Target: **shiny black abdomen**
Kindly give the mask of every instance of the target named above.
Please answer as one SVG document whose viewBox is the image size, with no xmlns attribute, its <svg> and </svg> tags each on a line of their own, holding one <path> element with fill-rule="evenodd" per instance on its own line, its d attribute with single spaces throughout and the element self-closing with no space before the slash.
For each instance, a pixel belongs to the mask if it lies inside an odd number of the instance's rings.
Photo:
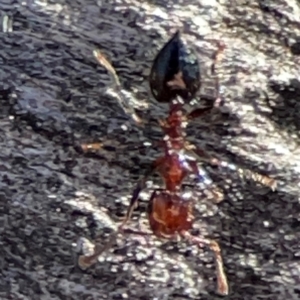
<svg viewBox="0 0 300 300">
<path fill-rule="evenodd" d="M 181 39 L 179 30 L 174 35 L 158 54 L 155 59 L 152 67 L 149 80 L 152 93 L 155 98 L 158 102 L 163 102 L 167 103 L 173 100 L 176 96 L 180 96 L 186 104 L 193 98 L 200 87 L 200 72 L 199 63 L 195 51 L 185 45 Z M 175 76 L 180 76 L 184 84 L 185 88 L 171 87 L 168 83 L 174 80 Z"/>
</svg>

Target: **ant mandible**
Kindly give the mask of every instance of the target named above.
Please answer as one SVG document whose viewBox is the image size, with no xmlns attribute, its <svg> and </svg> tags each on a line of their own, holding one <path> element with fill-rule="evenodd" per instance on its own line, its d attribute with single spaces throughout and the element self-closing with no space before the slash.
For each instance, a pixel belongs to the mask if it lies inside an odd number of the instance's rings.
<svg viewBox="0 0 300 300">
<path fill-rule="evenodd" d="M 154 189 L 150 198 L 148 209 L 148 217 L 151 230 L 156 236 L 164 238 L 175 238 L 179 236 L 201 247 L 208 246 L 214 254 L 216 267 L 217 281 L 217 292 L 222 295 L 227 295 L 229 289 L 223 266 L 223 262 L 219 245 L 216 241 L 193 235 L 189 232 L 193 225 L 193 206 L 195 198 L 184 193 L 182 187 L 183 180 L 189 175 L 196 175 L 199 180 L 204 179 L 203 172 L 198 165 L 197 160 L 207 161 L 213 165 L 221 167 L 232 167 L 232 165 L 207 155 L 205 151 L 190 144 L 185 139 L 185 128 L 189 120 L 202 116 L 210 111 L 214 107 L 218 106 L 221 102 L 219 81 L 215 71 L 215 65 L 219 61 L 224 49 L 224 45 L 218 42 L 218 48 L 215 54 L 211 70 L 215 78 L 215 86 L 216 94 L 211 100 L 208 96 L 200 97 L 211 101 L 211 106 L 204 108 L 198 108 L 189 113 L 184 109 L 184 105 L 190 102 L 195 96 L 201 85 L 201 80 L 199 64 L 195 52 L 184 44 L 178 30 L 175 34 L 161 50 L 155 58 L 149 78 L 150 86 L 154 98 L 160 103 L 170 103 L 169 113 L 166 119 L 159 122 L 164 134 L 164 138 L 160 144 L 164 151 L 163 155 L 155 160 L 145 175 L 141 178 L 133 192 L 126 215 L 116 232 L 112 234 L 107 244 L 102 247 L 96 244 L 93 255 L 79 257 L 79 265 L 82 269 L 86 269 L 97 262 L 99 256 L 113 245 L 117 238 L 117 234 L 126 232 L 125 226 L 128 222 L 137 204 L 140 192 L 145 188 L 147 178 L 155 172 L 159 173 L 164 182 L 164 189 Z M 94 50 L 94 55 L 100 64 L 104 66 L 113 76 L 116 88 L 119 92 L 119 101 L 125 111 L 140 125 L 141 121 L 131 108 L 126 107 L 120 93 L 121 87 L 118 77 L 114 69 L 98 50 Z M 266 176 L 247 170 L 236 168 L 235 170 L 241 175 L 252 179 L 274 189 L 276 185 L 274 180 Z M 82 145 L 84 150 L 100 148 L 99 146 L 91 145 Z M 222 200 L 216 193 L 214 201 L 218 202 Z M 142 232 L 135 232 L 139 234 L 145 234 Z"/>
</svg>

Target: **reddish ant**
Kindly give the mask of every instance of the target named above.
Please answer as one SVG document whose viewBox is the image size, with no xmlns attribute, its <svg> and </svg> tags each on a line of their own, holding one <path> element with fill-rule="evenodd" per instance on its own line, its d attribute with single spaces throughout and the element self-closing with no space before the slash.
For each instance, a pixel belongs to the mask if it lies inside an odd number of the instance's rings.
<svg viewBox="0 0 300 300">
<path fill-rule="evenodd" d="M 160 144 L 164 151 L 163 155 L 155 161 L 138 183 L 132 195 L 125 218 L 118 228 L 117 232 L 111 235 L 108 243 L 103 247 L 96 244 L 93 255 L 79 257 L 79 265 L 83 270 L 96 263 L 99 256 L 113 245 L 116 240 L 117 234 L 126 232 L 125 226 L 130 219 L 139 197 L 141 190 L 145 188 L 147 178 L 155 172 L 159 173 L 166 186 L 162 189 L 157 189 L 153 191 L 149 201 L 148 214 L 150 227 L 153 233 L 159 237 L 167 238 L 182 237 L 201 247 L 208 246 L 214 254 L 217 274 L 217 290 L 220 295 L 228 295 L 228 284 L 224 270 L 220 247 L 216 241 L 199 236 L 193 236 L 189 232 L 193 224 L 193 211 L 194 198 L 183 193 L 182 182 L 187 176 L 192 174 L 205 180 L 204 171 L 197 165 L 197 160 L 207 161 L 214 165 L 222 167 L 232 167 L 232 165 L 210 157 L 202 150 L 188 143 L 185 139 L 185 134 L 184 130 L 189 120 L 201 116 L 220 104 L 220 89 L 218 79 L 215 73 L 215 65 L 223 51 L 224 46 L 219 43 L 212 67 L 212 72 L 215 77 L 216 95 L 213 100 L 200 96 L 214 102 L 210 107 L 196 109 L 189 113 L 185 111 L 184 104 L 189 103 L 201 86 L 200 75 L 200 70 L 196 54 L 183 43 L 178 31 L 158 54 L 154 61 L 150 75 L 150 87 L 155 99 L 159 102 L 170 103 L 170 109 L 168 117 L 159 123 L 165 135 Z M 270 187 L 274 189 L 276 184 L 274 180 L 270 178 L 251 171 L 235 168 L 238 173 Z M 93 53 L 100 64 L 107 68 L 114 78 L 116 86 L 120 90 L 120 82 L 114 69 L 98 50 Z M 129 113 L 138 124 L 142 122 L 132 110 L 126 108 L 119 98 L 125 111 Z M 214 200 L 218 202 L 223 200 L 217 192 Z M 84 149 L 93 149 L 98 147 L 84 145 Z M 141 231 L 137 234 L 146 234 Z"/>
</svg>

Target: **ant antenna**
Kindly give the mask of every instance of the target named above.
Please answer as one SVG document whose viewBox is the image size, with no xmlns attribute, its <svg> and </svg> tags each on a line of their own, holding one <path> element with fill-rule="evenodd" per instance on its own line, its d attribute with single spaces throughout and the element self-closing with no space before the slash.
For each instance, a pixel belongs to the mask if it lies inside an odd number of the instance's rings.
<svg viewBox="0 0 300 300">
<path fill-rule="evenodd" d="M 100 51 L 100 50 L 95 49 L 93 52 L 94 57 L 96 58 L 100 65 L 101 65 L 106 68 L 106 69 L 112 76 L 112 77 L 114 84 L 115 89 L 117 93 L 117 99 L 120 105 L 123 109 L 126 114 L 130 115 L 135 122 L 140 125 L 142 124 L 142 121 L 134 111 L 133 108 L 129 108 L 125 103 L 127 102 L 122 94 L 122 87 L 118 76 L 115 70 L 111 64 L 103 55 Z"/>
</svg>

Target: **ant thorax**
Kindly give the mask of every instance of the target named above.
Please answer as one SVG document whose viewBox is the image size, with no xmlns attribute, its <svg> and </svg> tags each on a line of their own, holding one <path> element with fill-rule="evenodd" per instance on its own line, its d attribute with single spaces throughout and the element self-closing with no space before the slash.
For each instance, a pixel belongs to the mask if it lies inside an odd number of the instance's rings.
<svg viewBox="0 0 300 300">
<path fill-rule="evenodd" d="M 185 135 L 185 130 L 187 123 L 185 114 L 186 114 L 184 107 L 183 109 L 184 102 L 179 96 L 172 100 L 170 107 L 170 111 L 168 117 L 164 121 L 160 122 L 160 124 L 165 134 L 163 139 L 165 143 L 165 148 L 167 153 L 174 151 L 178 151 L 184 149 L 184 142 L 186 134 Z"/>
</svg>

